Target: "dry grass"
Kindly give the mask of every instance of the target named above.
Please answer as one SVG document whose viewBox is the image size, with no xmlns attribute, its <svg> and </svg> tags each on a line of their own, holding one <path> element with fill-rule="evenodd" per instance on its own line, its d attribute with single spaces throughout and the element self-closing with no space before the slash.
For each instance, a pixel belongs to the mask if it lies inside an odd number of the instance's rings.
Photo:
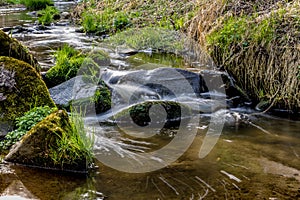
<svg viewBox="0 0 300 200">
<path fill-rule="evenodd" d="M 293 110 L 299 113 L 300 107 L 300 82 L 299 78 L 300 54 L 300 8 L 299 1 L 292 1 L 272 0 L 264 1 L 260 0 L 252 1 L 241 0 L 237 1 L 232 1 L 218 0 L 210 1 L 202 0 L 198 15 L 194 19 L 190 26 L 189 33 L 192 37 L 198 38 L 201 45 L 205 47 L 210 53 L 217 65 L 224 66 L 227 71 L 236 79 L 238 83 L 249 95 L 256 103 L 263 100 L 269 102 L 273 107 Z M 240 27 L 236 29 L 238 39 L 229 40 L 230 33 L 225 28 L 228 24 L 230 18 L 238 20 L 245 19 L 245 22 L 237 23 Z M 218 34 L 225 34 L 229 41 L 222 43 L 222 39 L 218 38 Z M 263 22 L 267 22 L 265 27 Z"/>
</svg>

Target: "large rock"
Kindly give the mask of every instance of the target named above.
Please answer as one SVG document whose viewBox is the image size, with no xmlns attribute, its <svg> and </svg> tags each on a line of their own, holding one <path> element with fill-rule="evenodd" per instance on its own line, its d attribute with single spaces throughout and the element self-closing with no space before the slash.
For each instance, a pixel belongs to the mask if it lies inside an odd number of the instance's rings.
<svg viewBox="0 0 300 200">
<path fill-rule="evenodd" d="M 40 75 L 33 67 L 26 63 L 22 61 L 17 60 L 13 58 L 5 57 L 0 57 L 0 111 L 1 115 L 0 117 L 0 121 L 11 121 L 18 117 L 23 116 L 24 113 L 28 111 L 35 106 L 43 106 L 47 105 L 53 108 L 55 105 L 51 98 L 47 88 Z"/>
<path fill-rule="evenodd" d="M 51 114 L 35 126 L 23 136 L 22 140 L 16 143 L 11 149 L 9 153 L 5 158 L 6 161 L 11 162 L 34 166 L 49 168 L 53 168 L 63 170 L 67 170 L 86 171 L 88 163 L 86 159 L 87 158 L 84 150 L 78 148 L 79 144 L 74 144 L 74 141 L 79 141 L 78 137 L 76 138 L 72 137 L 73 130 L 72 125 L 66 112 L 62 110 L 58 110 Z M 66 144 L 67 148 L 61 149 L 61 143 L 67 142 Z M 70 151 L 71 145 L 77 145 L 75 151 Z M 65 141 L 62 141 L 62 138 L 65 138 Z"/>
<path fill-rule="evenodd" d="M 5 33 L 1 30 L 0 31 L 0 56 L 4 56 L 16 58 L 16 59 L 21 60 L 29 64 L 34 67 L 37 71 L 40 71 L 40 66 L 37 61 L 29 51 L 26 47 L 23 46 L 20 42 L 15 39 L 10 37 Z"/>
<path fill-rule="evenodd" d="M 142 70 L 125 72 L 121 72 L 108 69 L 102 73 L 102 79 L 106 81 L 119 96 L 120 102 L 116 102 L 120 105 L 123 98 L 127 102 L 134 103 L 140 102 L 143 97 L 150 99 L 162 100 L 184 97 L 200 97 L 204 99 L 218 99 L 218 97 L 225 99 L 226 97 L 229 107 L 237 106 L 246 99 L 247 101 L 247 96 L 235 84 L 235 83 L 227 73 L 214 70 L 204 70 L 198 73 L 176 68 L 159 68 L 152 70 Z M 130 93 L 130 99 L 126 97 Z"/>
<path fill-rule="evenodd" d="M 70 109 L 70 106 L 79 106 L 84 107 L 85 112 L 94 112 L 99 113 L 104 112 L 110 109 L 111 105 L 111 92 L 102 80 L 100 84 L 96 84 L 89 79 L 82 76 L 77 76 L 59 85 L 49 89 L 50 94 L 55 103 L 60 107 L 62 107 L 68 110 Z"/>
</svg>

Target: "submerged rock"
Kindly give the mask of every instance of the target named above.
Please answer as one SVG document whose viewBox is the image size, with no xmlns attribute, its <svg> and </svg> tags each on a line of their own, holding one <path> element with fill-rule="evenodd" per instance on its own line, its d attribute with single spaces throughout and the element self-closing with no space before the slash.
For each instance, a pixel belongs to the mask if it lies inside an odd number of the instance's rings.
<svg viewBox="0 0 300 200">
<path fill-rule="evenodd" d="M 110 109 L 111 105 L 111 93 L 108 87 L 102 82 L 98 85 L 92 82 L 88 79 L 83 76 L 77 76 L 59 85 L 49 89 L 50 94 L 55 103 L 60 107 L 67 108 L 65 109 L 69 110 L 71 106 L 79 106 L 83 107 L 86 112 L 93 112 L 99 113 L 104 112 Z"/>
<path fill-rule="evenodd" d="M 29 64 L 34 67 L 37 71 L 40 71 L 40 66 L 37 61 L 29 51 L 26 47 L 25 47 L 18 41 L 17 40 L 10 37 L 4 32 L 1 29 L 0 32 L 0 48 L 1 46 L 0 52 L 0 56 L 4 56 L 16 58 L 16 59 L 21 60 Z"/>
<path fill-rule="evenodd" d="M 52 168 L 64 170 L 85 171 L 87 170 L 87 164 L 88 164 L 85 151 L 78 147 L 80 143 L 75 149 L 73 153 L 70 149 L 71 149 L 75 138 L 76 142 L 78 138 L 72 137 L 72 133 L 73 129 L 67 113 L 62 110 L 58 110 L 50 115 L 40 122 L 24 135 L 21 141 L 17 142 L 11 149 L 9 153 L 5 158 L 6 161 L 16 163 L 40 167 L 47 168 Z M 66 149 L 62 149 L 60 144 L 65 142 L 67 141 L 65 148 Z M 64 142 L 63 138 L 66 140 Z"/>
<path fill-rule="evenodd" d="M 182 119 L 187 116 L 191 114 L 190 108 L 181 104 L 177 102 L 169 101 L 149 101 L 134 105 L 114 115 L 114 119 L 120 124 L 121 123 L 130 125 L 127 121 L 133 119 L 133 122 L 139 126 L 146 126 L 152 123 L 156 123 L 159 124 L 164 123 L 164 127 L 161 128 L 178 128 Z M 152 107 L 155 109 L 151 111 Z"/>
<path fill-rule="evenodd" d="M 53 108 L 55 105 L 51 98 L 47 88 L 45 84 L 42 80 L 40 75 L 33 67 L 26 63 L 22 61 L 17 60 L 13 58 L 5 57 L 0 57 L 0 92 L 1 96 L 0 101 L 0 121 L 11 121 L 18 117 L 23 116 L 24 113 L 28 111 L 34 106 L 43 106 L 47 105 Z"/>
</svg>

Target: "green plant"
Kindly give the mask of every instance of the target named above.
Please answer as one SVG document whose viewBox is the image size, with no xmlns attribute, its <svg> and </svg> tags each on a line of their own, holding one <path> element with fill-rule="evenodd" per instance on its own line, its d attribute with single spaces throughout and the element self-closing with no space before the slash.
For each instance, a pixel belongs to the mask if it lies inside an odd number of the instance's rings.
<svg viewBox="0 0 300 200">
<path fill-rule="evenodd" d="M 40 24 L 48 26 L 49 25 L 56 20 L 59 19 L 60 15 L 59 17 L 59 12 L 56 7 L 52 6 L 47 6 L 46 8 L 38 12 L 39 15 L 41 15 L 38 19 L 38 20 Z"/>
<path fill-rule="evenodd" d="M 46 79 L 47 85 L 51 87 L 52 86 L 57 85 L 71 78 L 76 76 L 78 70 L 85 60 L 85 55 L 84 55 L 79 51 L 68 45 L 65 45 L 55 53 L 54 56 L 56 60 L 56 64 L 46 73 Z"/>
<path fill-rule="evenodd" d="M 128 30 L 115 35 L 109 38 L 106 42 L 111 44 L 114 46 L 122 45 L 126 45 L 131 48 L 138 50 L 152 49 L 154 51 L 166 52 L 173 53 L 177 53 L 184 50 L 184 39 L 179 36 L 178 32 L 162 28 L 146 27 L 148 28 L 132 29 Z"/>
<path fill-rule="evenodd" d="M 54 4 L 52 0 L 20 0 L 20 3 L 25 5 L 27 9 L 32 10 L 39 10 L 44 9 L 48 6 L 53 6 Z"/>
<path fill-rule="evenodd" d="M 97 14 L 94 13 L 89 10 L 83 13 L 82 16 L 81 24 L 83 28 L 86 33 L 95 33 L 98 35 L 115 32 L 122 30 L 130 26 L 130 21 L 129 17 L 126 13 L 122 12 L 114 12 L 110 9 L 107 9 L 102 12 Z"/>
<path fill-rule="evenodd" d="M 84 31 L 87 33 L 91 33 L 92 31 L 92 33 L 96 32 L 97 29 L 96 22 L 97 24 L 96 20 L 96 16 L 88 12 L 87 12 L 83 14 L 82 19 L 81 26 L 82 24 Z"/>
<path fill-rule="evenodd" d="M 5 136 L 4 140 L 0 142 L 0 149 L 5 150 L 9 149 L 9 148 L 23 137 L 26 133 L 28 131 L 33 127 L 39 122 L 43 120 L 46 117 L 52 112 L 56 110 L 58 108 L 50 108 L 49 106 L 45 106 L 43 107 L 36 107 L 25 113 L 23 117 L 16 118 L 16 125 L 17 129 L 9 133 Z"/>
<path fill-rule="evenodd" d="M 56 141 L 56 147 L 50 147 L 50 157 L 54 162 L 54 164 L 58 164 L 61 166 L 67 165 L 78 164 L 77 161 L 85 158 L 87 164 L 91 164 L 93 161 L 93 147 L 94 141 L 93 137 L 88 136 L 84 126 L 84 122 L 82 117 L 82 113 L 72 110 L 70 117 L 70 124 L 71 126 L 69 132 L 62 132 L 61 134 L 57 134 L 58 138 Z"/>
<path fill-rule="evenodd" d="M 122 12 L 118 12 L 113 19 L 113 23 L 112 25 L 115 31 L 123 30 L 124 29 L 129 26 L 130 26 L 130 21 L 128 15 Z"/>
</svg>

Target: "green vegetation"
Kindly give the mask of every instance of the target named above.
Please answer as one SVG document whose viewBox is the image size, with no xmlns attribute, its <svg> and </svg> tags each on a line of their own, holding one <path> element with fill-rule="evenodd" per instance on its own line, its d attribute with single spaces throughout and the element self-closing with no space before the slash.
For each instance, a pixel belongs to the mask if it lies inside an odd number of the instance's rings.
<svg viewBox="0 0 300 200">
<path fill-rule="evenodd" d="M 159 27 L 178 30 L 186 28 L 189 20 L 191 20 L 195 14 L 197 9 L 197 5 L 195 2 L 186 0 L 177 2 L 158 0 L 151 1 L 153 0 L 140 1 L 136 0 L 128 2 L 129 1 L 118 1 L 108 0 L 106 1 L 85 1 L 80 5 L 78 6 L 76 15 L 81 16 L 81 23 L 86 32 L 95 32 L 99 34 L 115 33 L 126 28 L 131 27 L 137 28 L 149 26 Z"/>
<path fill-rule="evenodd" d="M 86 65 L 96 66 L 97 65 L 92 59 L 88 58 L 84 54 L 79 51 L 68 45 L 64 45 L 63 47 L 56 52 L 54 56 L 56 60 L 56 64 L 46 73 L 46 80 L 45 80 L 48 86 L 51 87 L 59 84 L 70 79 L 71 78 L 75 77 L 79 69 L 83 64 Z"/>
<path fill-rule="evenodd" d="M 300 9 L 299 4 L 295 1 L 288 3 L 285 1 L 280 1 L 275 5 L 270 1 L 258 5 L 253 2 L 244 7 L 244 1 L 237 5 L 233 1 L 229 1 L 223 5 L 226 9 L 222 10 L 222 6 L 215 6 L 214 12 L 201 10 L 199 12 L 197 29 L 193 35 L 203 35 L 206 37 L 200 37 L 200 42 L 205 45 L 217 65 L 222 66 L 236 79 L 238 84 L 243 88 L 255 103 L 266 102 L 271 106 L 295 111 L 297 113 L 300 107 L 300 96 L 298 72 L 300 50 L 299 52 Z M 206 26 L 207 22 L 202 21 L 201 16 L 210 16 L 210 26 Z M 216 1 L 209 3 L 218 5 L 221 2 Z M 210 13 L 219 13 L 219 15 L 213 15 Z M 265 11 L 259 13 L 255 10 Z"/>
<path fill-rule="evenodd" d="M 0 31 L 0 45 L 1 47 L 0 56 L 3 56 L 12 57 L 16 59 L 21 60 L 27 63 L 33 67 L 39 72 L 40 70 L 40 66 L 38 63 L 38 62 L 29 51 L 27 47 L 23 46 L 20 42 L 13 38 L 12 38 L 1 30 Z"/>
<path fill-rule="evenodd" d="M 85 131 L 84 122 L 81 113 L 76 112 L 72 111 L 70 117 L 70 129 L 66 132 L 62 132 L 56 135 L 59 137 L 56 139 L 56 143 L 51 146 L 49 154 L 55 165 L 59 165 L 63 168 L 64 165 L 72 165 L 77 164 L 78 160 L 85 159 L 87 166 L 93 162 L 93 139 L 87 136 L 87 132 Z"/>
<path fill-rule="evenodd" d="M 101 35 L 109 33 L 114 33 L 122 30 L 130 26 L 130 22 L 129 18 L 127 14 L 122 12 L 114 12 L 110 10 L 105 10 L 103 13 L 99 14 L 93 14 L 93 12 L 88 11 L 84 13 L 83 12 L 81 25 L 82 25 L 85 32 L 88 33 L 96 33 L 97 35 Z"/>
<path fill-rule="evenodd" d="M 1 96 L 0 101 L 1 102 L 0 106 L 1 120 L 6 121 L 12 121 L 18 117 L 23 116 L 25 112 L 29 111 L 32 107 L 47 106 L 51 107 L 55 107 L 55 105 L 51 98 L 47 88 L 40 75 L 35 69 L 28 64 L 22 61 L 17 60 L 13 58 L 5 57 L 0 57 L 0 64 L 2 67 L 0 81 L 0 92 Z"/>
<path fill-rule="evenodd" d="M 148 28 L 131 29 L 120 33 L 113 36 L 109 38 L 106 42 L 114 46 L 125 45 L 130 48 L 137 50 L 145 50 L 150 48 L 154 51 L 173 53 L 178 53 L 184 50 L 184 39 L 175 31 L 171 31 L 167 29 L 150 27 L 146 27 Z"/>
<path fill-rule="evenodd" d="M 99 80 L 98 76 L 100 71 L 99 70 L 100 66 L 105 66 L 109 65 L 110 61 L 105 53 L 101 51 L 97 51 L 93 52 L 89 55 L 77 50 L 72 47 L 68 45 L 65 45 L 55 53 L 54 56 L 56 60 L 56 64 L 47 72 L 45 77 L 45 81 L 48 87 L 52 87 L 64 82 L 74 77 L 79 73 L 79 75 L 85 75 L 90 78 L 94 77 L 97 83 Z M 82 70 L 78 73 L 79 68 Z"/>
<path fill-rule="evenodd" d="M 9 149 L 9 148 L 23 137 L 26 133 L 28 131 L 33 127 L 39 122 L 41 121 L 51 113 L 57 109 L 58 108 L 50 108 L 49 106 L 45 106 L 43 107 L 36 107 L 25 113 L 24 116 L 16 118 L 16 125 L 17 129 L 11 132 L 6 135 L 3 141 L 0 141 L 0 151 Z"/>
<path fill-rule="evenodd" d="M 51 23 L 60 18 L 59 12 L 56 7 L 51 6 L 47 6 L 46 8 L 38 12 L 39 15 L 41 15 L 38 19 L 39 23 L 43 25 L 47 26 L 51 25 Z"/>
<path fill-rule="evenodd" d="M 25 5 L 27 9 L 32 10 L 39 10 L 44 9 L 48 6 L 53 6 L 54 4 L 52 0 L 21 0 L 20 3 Z"/>
<path fill-rule="evenodd" d="M 104 82 L 101 79 L 100 82 L 100 84 L 98 79 L 97 85 L 98 83 L 98 87 L 97 87 L 93 96 L 87 98 L 83 98 L 71 101 L 69 106 L 71 106 L 82 109 L 83 110 L 87 113 L 96 111 L 97 114 L 102 113 L 110 109 L 111 107 L 111 92 Z M 88 77 L 91 78 L 93 77 Z"/>
<path fill-rule="evenodd" d="M 22 138 L 19 144 L 18 142 L 5 158 L 6 161 L 28 165 L 65 170 L 73 170 L 86 172 L 88 166 L 93 160 L 93 152 L 92 150 L 93 140 L 87 136 L 84 128 L 82 119 L 79 114 L 72 113 L 70 118 L 64 110 L 58 110 L 53 112 L 44 119 L 31 128 Z"/>
</svg>

